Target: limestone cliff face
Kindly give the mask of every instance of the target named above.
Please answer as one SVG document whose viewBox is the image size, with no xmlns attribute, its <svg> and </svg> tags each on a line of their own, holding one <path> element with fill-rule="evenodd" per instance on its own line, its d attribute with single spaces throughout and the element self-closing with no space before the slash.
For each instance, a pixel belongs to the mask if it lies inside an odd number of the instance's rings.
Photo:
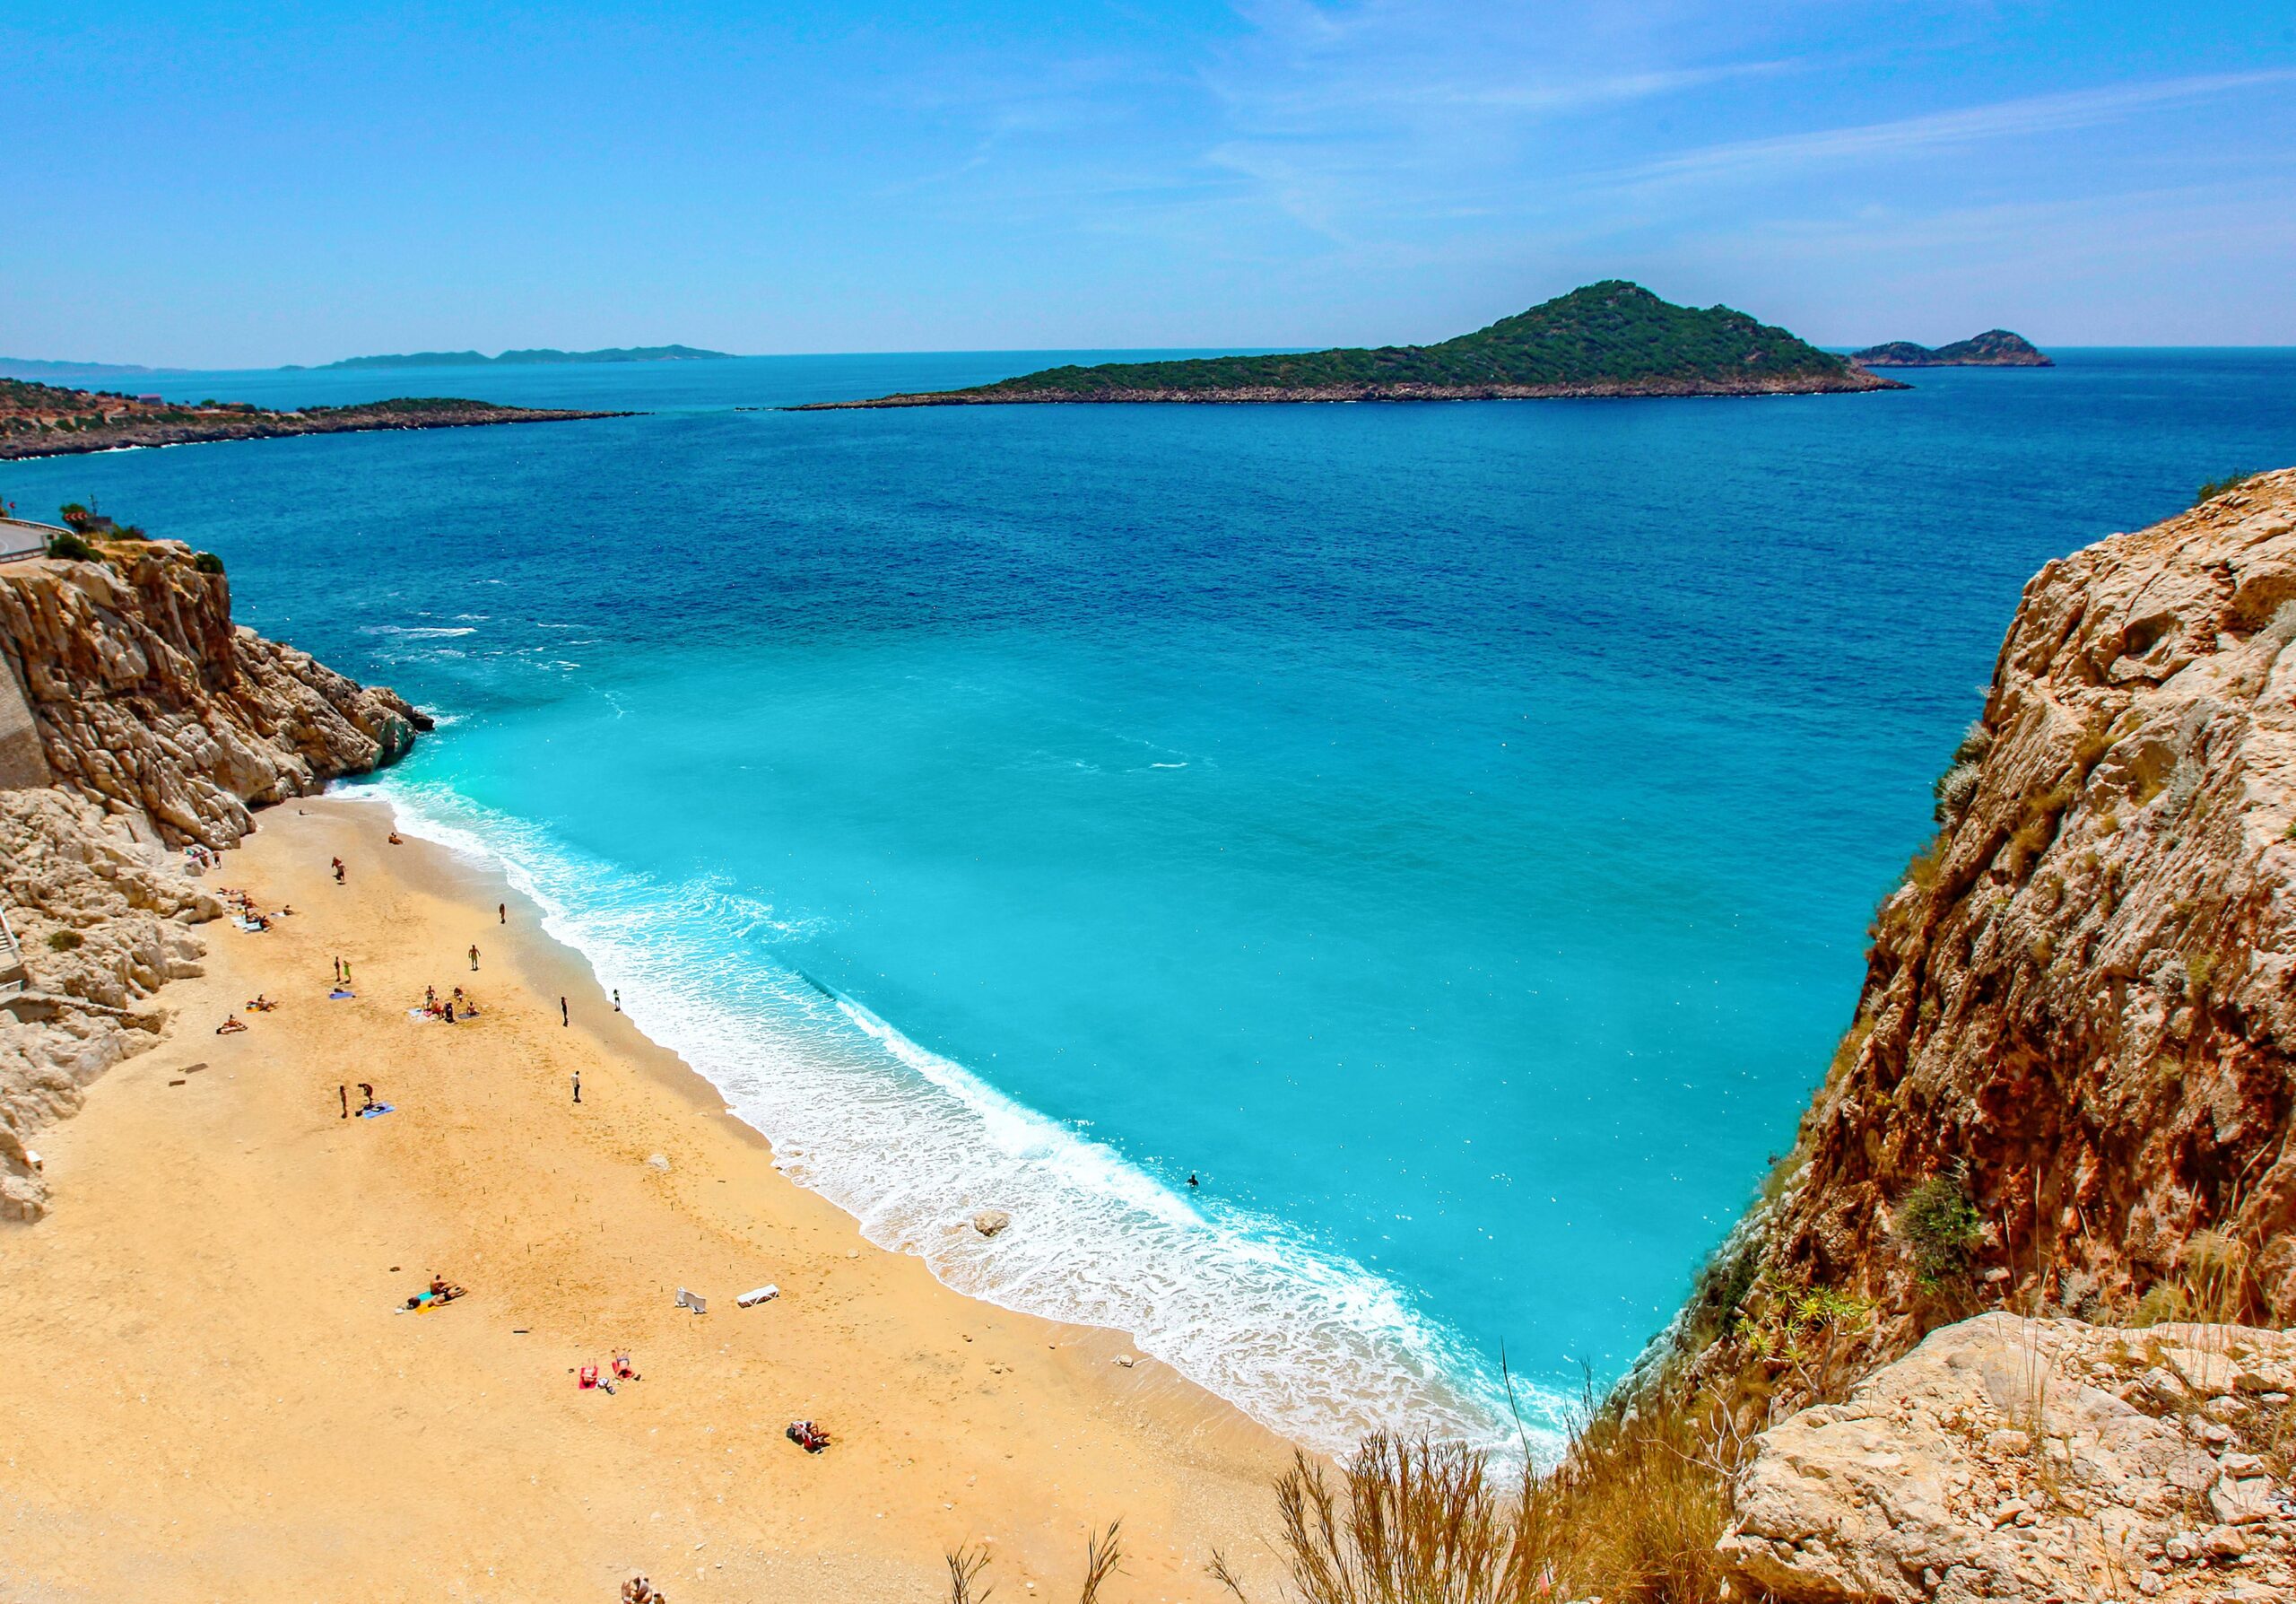
<svg viewBox="0 0 2296 1604">
<path fill-rule="evenodd" d="M 2287 1324 L 2296 1313 L 2296 1155 L 2290 1141 L 2296 1079 L 2296 469 L 2270 475 L 2158 527 L 2114 536 L 2045 568 L 2028 585 L 2002 651 L 1982 719 L 1938 789 L 1942 833 L 1879 911 L 1856 1025 L 1805 1120 L 1791 1181 L 1758 1221 L 1763 1268 L 1873 1298 L 1880 1308 L 1869 1359 L 1901 1351 L 1939 1318 L 2000 1302 L 2088 1313 L 2127 1308 L 2150 1289 L 2209 1282 L 2222 1311 Z M 1931 1176 L 1959 1177 L 1974 1214 L 1926 1265 L 1907 1236 L 1905 1199 Z"/>
<path fill-rule="evenodd" d="M 389 690 L 361 686 L 296 650 L 231 624 L 229 586 L 222 573 L 200 571 L 187 548 L 174 541 L 115 542 L 103 548 L 111 562 L 37 560 L 0 566 L 0 647 L 27 703 L 52 780 L 118 812 L 147 817 L 164 841 L 228 847 L 251 828 L 249 808 L 312 791 L 335 776 L 370 771 L 399 758 L 428 721 Z"/>
<path fill-rule="evenodd" d="M 250 810 L 396 760 L 430 723 L 388 690 L 360 686 L 296 650 L 231 624 L 228 584 L 177 542 L 116 541 L 100 546 L 105 561 L 29 560 L 0 566 L 0 888 L 14 944 L 0 953 L 0 1218 L 35 1219 L 46 1209 L 46 1190 L 32 1143 L 39 1128 L 78 1109 L 84 1086 L 109 1066 L 154 1043 L 166 1015 L 150 1000 L 169 981 L 199 973 L 203 945 L 191 929 L 224 911 L 174 846 L 229 847 L 254 827 Z"/>
</svg>

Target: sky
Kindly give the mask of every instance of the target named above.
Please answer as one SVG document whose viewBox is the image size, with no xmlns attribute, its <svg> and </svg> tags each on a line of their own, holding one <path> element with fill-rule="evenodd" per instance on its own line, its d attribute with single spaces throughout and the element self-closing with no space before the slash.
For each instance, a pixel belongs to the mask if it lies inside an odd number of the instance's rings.
<svg viewBox="0 0 2296 1604">
<path fill-rule="evenodd" d="M 2216 0 L 2072 4 L 1943 0 L 1625 0 L 1614 4 L 1274 0 L 964 4 L 303 4 L 107 2 L 0 9 L 0 64 L 12 134 L 0 146 L 0 354 L 209 368 L 255 367 L 406 350 L 684 343 L 740 353 L 1332 345 L 1434 341 L 1599 278 L 1629 277 L 1678 302 L 1735 305 L 1825 344 L 1952 340 L 1999 324 L 2047 344 L 2296 344 L 2296 6 Z"/>
</svg>

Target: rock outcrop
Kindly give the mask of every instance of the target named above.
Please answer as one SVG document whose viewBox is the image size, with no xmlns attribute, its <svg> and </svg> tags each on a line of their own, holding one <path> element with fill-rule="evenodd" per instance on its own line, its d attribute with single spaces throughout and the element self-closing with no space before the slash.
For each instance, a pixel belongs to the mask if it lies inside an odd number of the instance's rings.
<svg viewBox="0 0 2296 1604">
<path fill-rule="evenodd" d="M 1768 1206 L 1740 1241 L 1752 1263 L 1720 1280 L 1743 1288 L 1758 1269 L 1774 1281 L 1828 1288 L 1875 1305 L 1865 1364 L 1900 1354 L 1930 1326 L 1993 1303 L 2077 1313 L 2194 1312 L 2282 1325 L 2296 1319 L 2296 1155 L 2290 1138 L 2296 1083 L 2296 469 L 2262 475 L 2181 516 L 2050 562 L 2026 587 L 1979 722 L 1937 788 L 1942 832 L 1878 912 L 1857 1018 Z"/>
<path fill-rule="evenodd" d="M 119 812 L 147 817 L 163 841 L 226 848 L 252 828 L 249 808 L 317 790 L 328 778 L 370 771 L 401 757 L 429 722 L 391 691 L 361 686 L 299 651 L 231 624 L 229 585 L 222 571 L 203 571 L 189 549 L 173 541 L 115 541 L 102 547 L 108 562 L 39 559 L 0 566 L 0 647 L 29 705 L 54 781 Z"/>
<path fill-rule="evenodd" d="M 1961 1604 L 1980 1600 L 2283 1600 L 2296 1596 L 2296 1504 L 2288 1500 L 2289 1454 L 2296 1450 L 2296 1335 L 2229 1326 L 2172 1325 L 2124 1330 L 1991 1314 L 1941 1329 L 1860 1384 L 1844 1403 L 1809 1408 L 1761 1434 L 1735 1489 L 1736 1522 L 1720 1547 L 1745 1594 L 1805 1604 Z"/>
<path fill-rule="evenodd" d="M 0 1218 L 35 1219 L 46 1207 L 46 1190 L 31 1142 L 38 1129 L 78 1109 L 84 1086 L 111 1065 L 154 1043 L 166 1015 L 149 1000 L 168 981 L 200 973 L 201 943 L 189 928 L 224 911 L 172 847 L 228 848 L 253 828 L 251 808 L 317 789 L 331 777 L 370 770 L 401 756 L 429 721 L 388 690 L 360 686 L 297 650 L 232 625 L 225 579 L 177 542 L 121 540 L 100 545 L 101 561 L 34 559 L 0 567 L 0 872 L 11 939 L 0 954 Z"/>
</svg>

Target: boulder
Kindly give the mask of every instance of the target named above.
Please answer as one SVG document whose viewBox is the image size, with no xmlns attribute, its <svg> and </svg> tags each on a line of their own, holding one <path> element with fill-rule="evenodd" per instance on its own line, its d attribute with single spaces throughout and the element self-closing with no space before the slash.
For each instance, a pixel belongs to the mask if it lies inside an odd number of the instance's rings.
<svg viewBox="0 0 2296 1604">
<path fill-rule="evenodd" d="M 1735 1524 L 1719 1548 L 1745 1592 L 1804 1604 L 1972 1604 L 1979 1599 L 2199 1600 L 2246 1597 L 2241 1588 L 2283 1589 L 2257 1596 L 2296 1597 L 2296 1506 L 2266 1467 L 2296 1417 L 2240 1391 L 2296 1361 L 2296 1335 L 2222 1325 L 2118 1329 L 1993 1313 L 1944 1329 L 1866 1380 L 1842 1402 L 1809 1407 L 1761 1434 L 1734 1490 Z M 2190 1368 L 2206 1375 L 2228 1420 L 2204 1415 L 2190 1386 L 2166 1392 L 2147 1380 L 2153 1373 Z"/>
</svg>

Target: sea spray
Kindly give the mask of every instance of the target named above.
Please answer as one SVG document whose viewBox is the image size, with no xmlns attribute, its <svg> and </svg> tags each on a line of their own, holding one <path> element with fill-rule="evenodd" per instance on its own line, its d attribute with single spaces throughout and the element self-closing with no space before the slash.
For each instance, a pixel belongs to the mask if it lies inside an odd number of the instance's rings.
<svg viewBox="0 0 2296 1604">
<path fill-rule="evenodd" d="M 1373 1428 L 1505 1445 L 1513 1435 L 1503 1391 L 1473 1349 L 1382 1277 L 1286 1222 L 1174 1190 L 1109 1144 L 1085 1137 L 1005 1096 L 968 1068 L 915 1042 L 854 999 L 766 954 L 765 944 L 799 929 L 763 903 L 710 882 L 669 885 L 568 850 L 539 828 L 474 804 L 447 786 L 391 778 L 361 789 L 388 800 L 404 830 L 500 867 L 542 911 L 548 933 L 583 954 L 637 1024 L 714 1084 L 735 1111 L 771 1140 L 779 1169 L 852 1214 L 873 1243 L 922 1257 L 937 1277 L 958 1291 L 1027 1314 L 1126 1331 L 1146 1352 L 1293 1440 L 1326 1451 L 1342 1451 Z M 1565 1399 L 1537 1391 L 1525 1400 L 1538 1439 L 1551 1445 L 1563 1427 Z M 970 1226 L 974 1211 L 1006 1209 L 1013 1225 L 990 1240 Z"/>
</svg>

